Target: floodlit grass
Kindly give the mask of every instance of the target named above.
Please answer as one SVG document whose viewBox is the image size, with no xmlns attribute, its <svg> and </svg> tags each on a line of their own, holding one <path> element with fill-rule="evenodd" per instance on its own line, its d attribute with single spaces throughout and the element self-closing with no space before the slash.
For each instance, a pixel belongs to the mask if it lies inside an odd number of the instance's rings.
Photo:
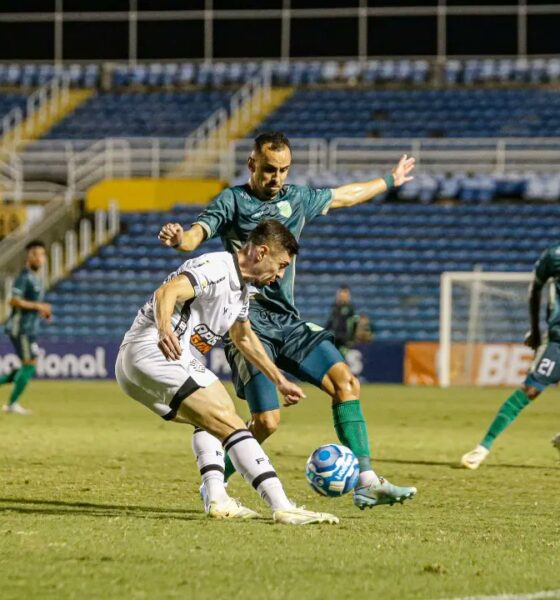
<svg viewBox="0 0 560 600">
<path fill-rule="evenodd" d="M 341 598 L 430 599 L 487 594 L 533 592 L 560 588 L 560 473 L 557 454 L 548 440 L 560 427 L 558 390 L 548 391 L 501 436 L 486 464 L 474 472 L 456 468 L 459 457 L 480 439 L 489 421 L 509 391 L 466 388 L 448 390 L 407 388 L 402 386 L 368 386 L 363 389 L 364 409 L 368 418 L 376 470 L 396 483 L 417 485 L 419 493 L 413 501 L 393 507 L 385 506 L 362 512 L 352 506 L 351 497 L 324 499 L 308 489 L 303 473 L 306 457 L 320 444 L 335 441 L 327 397 L 308 387 L 308 398 L 299 406 L 283 410 L 283 424 L 266 447 L 291 497 L 309 508 L 333 512 L 342 518 L 340 526 L 290 527 L 273 525 L 257 494 L 236 475 L 230 486 L 231 493 L 263 513 L 263 520 L 245 523 L 212 522 L 204 517 L 198 497 L 198 473 L 190 450 L 191 428 L 163 422 L 120 392 L 114 383 L 33 382 L 23 403 L 34 410 L 33 416 L 0 415 L 0 595 L 1 599 L 248 598 L 284 599 Z M 1 388 L 2 404 L 9 390 Z"/>
</svg>

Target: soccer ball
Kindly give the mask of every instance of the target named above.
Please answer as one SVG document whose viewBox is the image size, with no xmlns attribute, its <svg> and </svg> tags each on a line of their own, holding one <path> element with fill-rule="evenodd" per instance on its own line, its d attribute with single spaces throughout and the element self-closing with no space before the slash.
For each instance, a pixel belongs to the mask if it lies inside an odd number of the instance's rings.
<svg viewBox="0 0 560 600">
<path fill-rule="evenodd" d="M 308 459 L 306 466 L 306 478 L 313 489 L 320 494 L 332 497 L 337 497 L 347 493 L 356 486 L 359 475 L 359 462 L 351 450 L 344 446 L 336 444 L 328 444 L 317 448 Z"/>
</svg>

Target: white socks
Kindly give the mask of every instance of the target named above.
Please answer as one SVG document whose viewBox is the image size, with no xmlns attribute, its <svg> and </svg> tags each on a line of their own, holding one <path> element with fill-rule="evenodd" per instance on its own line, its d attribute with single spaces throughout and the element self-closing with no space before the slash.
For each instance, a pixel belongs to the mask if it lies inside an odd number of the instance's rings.
<svg viewBox="0 0 560 600">
<path fill-rule="evenodd" d="M 371 485 L 376 485 L 380 483 L 379 478 L 373 470 L 368 470 L 366 471 L 360 472 L 359 477 L 358 483 L 356 487 L 368 487 Z"/>
<path fill-rule="evenodd" d="M 267 456 L 250 431 L 243 428 L 232 433 L 224 440 L 223 445 L 237 471 L 242 475 L 245 480 L 253 486 L 272 510 L 285 510 L 294 507 L 286 495 L 279 479 Z"/>
<path fill-rule="evenodd" d="M 213 502 L 222 503 L 228 499 L 228 495 L 225 488 L 224 481 L 224 453 L 222 445 L 218 439 L 202 429 L 196 428 L 192 438 L 192 447 L 202 479 L 206 489 L 209 502 Z"/>
</svg>

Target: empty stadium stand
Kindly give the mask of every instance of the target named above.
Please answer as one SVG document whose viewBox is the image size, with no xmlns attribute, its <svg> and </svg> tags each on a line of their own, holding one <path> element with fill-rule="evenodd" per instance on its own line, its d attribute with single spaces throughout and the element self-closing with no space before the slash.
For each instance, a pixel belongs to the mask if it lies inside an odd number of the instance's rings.
<svg viewBox="0 0 560 600">
<path fill-rule="evenodd" d="M 62 65 L 27 63 L 0 64 L 0 86 L 14 86 L 35 87 L 43 85 L 57 74 L 67 73 L 73 87 L 99 87 L 104 72 L 108 73 L 111 84 L 116 87 L 167 87 L 240 85 L 254 77 L 265 68 L 270 70 L 273 82 L 278 85 L 303 85 L 342 84 L 347 85 L 396 83 L 412 85 L 421 85 L 432 82 L 467 86 L 490 83 L 503 84 L 538 84 L 555 82 L 560 79 L 560 58 L 516 58 L 450 59 L 442 65 L 423 59 L 378 59 L 374 60 L 271 61 L 190 62 L 186 61 L 129 65 L 70 64 Z"/>
<path fill-rule="evenodd" d="M 349 89 L 313 90 L 300 89 L 260 125 L 259 130 L 275 129 L 284 131 L 288 136 L 325 138 L 350 137 L 417 138 L 451 138 L 464 137 L 485 138 L 560 136 L 560 93 L 552 90 L 524 89 L 468 90 L 443 89 L 402 91 Z"/>
<path fill-rule="evenodd" d="M 178 137 L 187 135 L 218 109 L 226 106 L 232 94 L 228 91 L 210 91 L 130 93 L 101 93 L 94 96 L 49 131 L 45 137 L 49 139 L 97 139 L 107 137 Z"/>
<path fill-rule="evenodd" d="M 302 317 L 323 325 L 338 285 L 345 284 L 351 288 L 355 305 L 372 319 L 378 340 L 436 340 L 438 335 L 439 301 L 439 281 L 441 271 L 482 269 L 486 271 L 530 271 L 540 251 L 560 238 L 560 205 L 489 204 L 452 206 L 387 203 L 362 205 L 348 210 L 336 211 L 307 225 L 302 238 L 302 249 L 297 261 L 296 298 Z M 56 319 L 48 328 L 49 334 L 64 337 L 98 336 L 119 338 L 130 325 L 138 309 L 169 272 L 177 268 L 185 256 L 160 246 L 156 236 L 161 224 L 171 220 L 190 224 L 202 207 L 178 206 L 168 213 L 136 213 L 123 215 L 124 230 L 111 244 L 101 248 L 98 253 L 48 293 L 48 300 L 54 304 Z M 221 250 L 220 240 L 210 240 L 197 253 Z M 505 322 L 500 341 L 507 341 L 511 335 Z M 519 306 L 520 314 L 511 317 L 526 321 L 526 307 Z"/>
<path fill-rule="evenodd" d="M 99 65 L 95 64 L 73 64 L 64 66 L 60 65 L 30 63 L 26 64 L 13 63 L 11 64 L 0 64 L 0 86 L 9 86 L 38 87 L 47 83 L 55 76 L 64 73 L 68 75 L 70 82 L 73 87 L 83 87 L 88 88 L 95 87 L 99 84 L 101 69 Z"/>
<path fill-rule="evenodd" d="M 24 114 L 26 108 L 27 96 L 24 94 L 16 92 L 0 92 L 0 118 L 2 118 L 14 109 L 19 108 Z"/>
</svg>

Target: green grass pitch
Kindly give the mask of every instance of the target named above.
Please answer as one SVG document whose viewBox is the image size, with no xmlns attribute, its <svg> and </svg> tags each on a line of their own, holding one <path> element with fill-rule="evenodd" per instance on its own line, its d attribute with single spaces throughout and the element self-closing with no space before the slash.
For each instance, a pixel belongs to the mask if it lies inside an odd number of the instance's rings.
<svg viewBox="0 0 560 600">
<path fill-rule="evenodd" d="M 560 467 L 549 438 L 560 429 L 559 390 L 548 391 L 501 436 L 486 464 L 474 473 L 456 468 L 459 457 L 476 443 L 509 390 L 464 388 L 447 390 L 365 385 L 362 393 L 377 471 L 396 483 L 417 485 L 419 492 L 414 501 L 392 507 L 384 506 L 361 512 L 352 505 L 351 496 L 335 499 L 319 497 L 307 485 L 303 474 L 306 457 L 318 445 L 335 441 L 327 397 L 310 388 L 302 405 L 283 410 L 283 425 L 266 447 L 291 497 L 309 508 L 334 512 L 342 519 L 339 526 L 290 527 L 273 525 L 259 497 L 236 474 L 230 493 L 264 514 L 264 520 L 246 523 L 214 522 L 204 517 L 198 495 L 198 476 L 190 448 L 191 427 L 163 422 L 121 393 L 113 382 L 33 382 L 24 400 L 35 413 L 29 417 L 0 414 L 0 598 L 9 599 L 248 598 L 285 599 L 344 598 L 428 599 L 535 592 L 560 589 Z M 0 403 L 7 397 L 8 388 L 1 388 Z M 238 404 L 244 416 L 246 405 Z"/>
</svg>

